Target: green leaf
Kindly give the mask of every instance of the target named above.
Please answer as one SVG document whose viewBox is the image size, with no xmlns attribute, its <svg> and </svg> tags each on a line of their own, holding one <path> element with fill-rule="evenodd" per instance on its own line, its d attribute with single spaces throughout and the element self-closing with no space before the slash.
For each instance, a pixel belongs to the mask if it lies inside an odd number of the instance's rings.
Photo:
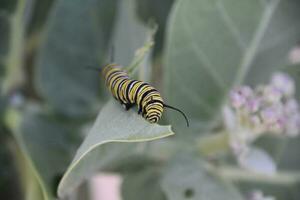
<svg viewBox="0 0 300 200">
<path fill-rule="evenodd" d="M 157 164 L 159 162 L 157 158 L 153 156 L 148 154 L 149 146 L 149 142 L 147 143 L 134 143 L 136 144 L 128 143 L 122 143 L 124 144 L 117 143 L 106 145 L 104 145 L 102 151 L 110 152 L 102 156 L 101 164 L 103 171 L 113 172 L 117 173 L 124 174 L 136 173 L 143 170 L 149 166 Z"/>
<path fill-rule="evenodd" d="M 121 0 L 120 5 L 119 15 L 116 23 L 115 34 L 115 39 L 113 44 L 115 47 L 115 62 L 124 66 L 128 66 L 131 62 L 134 56 L 136 50 L 144 44 L 148 29 L 139 21 L 134 12 L 135 6 L 135 0 Z"/>
<path fill-rule="evenodd" d="M 0 32 L 1 36 L 0 41 L 0 57 L 1 71 L 1 75 L 3 71 L 3 64 L 5 64 L 5 57 L 7 54 L 9 50 L 9 40 L 10 26 L 9 22 L 8 17 L 3 14 L 1 15 L 0 16 Z M 0 9 L 0 12 L 4 13 L 6 12 L 2 9 Z"/>
<path fill-rule="evenodd" d="M 10 49 L 9 48 L 10 42 L 11 36 L 10 38 L 11 30 L 11 25 L 10 20 L 15 10 L 18 3 L 18 1 L 16 0 L 2 0 L 0 3 L 0 36 L 1 34 L 0 43 L 0 64 L 1 68 L 2 68 L 2 65 L 5 64 L 5 57 L 8 53 Z M 1 74 L 3 70 L 1 69 L 1 70 Z"/>
<path fill-rule="evenodd" d="M 95 108 L 95 104 L 99 103 L 97 97 L 99 90 L 99 73 L 86 69 L 87 66 L 91 66 L 100 67 L 105 61 L 105 56 L 113 26 L 116 8 L 116 0 L 89 0 L 85 1 L 81 0 L 70 1 L 58 0 L 54 4 L 47 23 L 47 29 L 44 37 L 44 41 L 37 59 L 36 84 L 40 93 L 56 111 L 72 117 L 81 117 L 90 114 Z"/>
<path fill-rule="evenodd" d="M 298 138 L 288 139 L 286 139 L 284 146 L 282 149 L 280 156 L 280 159 L 279 168 L 285 170 L 291 170 L 300 172 L 300 158 L 297 152 L 299 152 L 300 150 L 300 137 L 296 137 Z"/>
<path fill-rule="evenodd" d="M 142 21 L 146 24 L 148 24 L 151 20 L 156 22 L 158 26 L 158 30 L 155 36 L 155 43 L 153 51 L 153 56 L 155 57 L 161 54 L 163 48 L 165 36 L 165 32 L 168 16 L 172 7 L 174 0 L 167 0 L 163 1 L 157 0 L 136 0 L 137 7 L 136 10 L 137 14 Z"/>
<path fill-rule="evenodd" d="M 7 14 L 13 13 L 16 8 L 19 1 L 17 0 L 2 0 L 0 4 L 0 10 L 3 12 L 1 13 L 6 12 L 7 12 Z"/>
<path fill-rule="evenodd" d="M 300 138 L 299 136 L 295 138 L 286 138 L 283 142 L 279 157 L 280 157 L 279 161 L 279 168 L 286 170 L 300 170 L 300 158 L 298 154 L 296 153 L 300 151 Z M 284 69 L 283 71 L 287 73 L 292 77 L 295 82 L 296 90 L 296 101 L 297 99 L 299 104 L 300 90 L 300 64 L 295 64 L 289 66 L 285 68 Z"/>
<path fill-rule="evenodd" d="M 0 137 L 0 189 L 1 187 L 0 193 L 0 197 L 4 199 L 9 199 L 16 200 L 21 198 L 20 193 L 21 190 L 20 185 L 18 181 L 20 180 L 15 165 L 14 161 L 12 158 L 12 148 L 14 148 L 13 144 L 15 143 L 11 142 L 8 142 L 9 140 L 3 138 L 1 135 L 4 130 L 1 127 Z"/>
<path fill-rule="evenodd" d="M 256 84 L 269 80 L 270 73 L 286 64 L 287 53 L 300 37 L 300 25 L 298 21 L 300 14 L 300 2 L 296 0 L 272 0 L 268 1 L 254 0 L 250 1 L 246 0 L 237 1 L 233 0 L 194 0 L 190 1 L 180 0 L 174 5 L 169 25 L 166 55 L 166 67 L 164 72 L 167 103 L 180 108 L 191 118 L 191 128 L 187 130 L 180 127 L 184 127 L 184 121 L 176 115 L 170 115 L 171 124 L 175 124 L 182 132 L 199 132 L 214 126 L 220 116 L 220 108 L 227 98 L 229 90 L 234 86 L 245 83 Z"/>
<path fill-rule="evenodd" d="M 226 182 L 219 177 L 206 170 L 204 166 L 205 162 L 195 155 L 182 153 L 177 156 L 172 160 L 170 161 L 169 166 L 165 167 L 165 172 L 162 181 L 162 187 L 167 196 L 168 199 L 177 200 L 221 200 L 241 200 L 243 199 L 237 190 L 230 184 Z"/>
<path fill-rule="evenodd" d="M 300 195 L 299 189 L 300 183 L 300 172 L 282 171 L 277 171 L 277 173 L 270 175 L 263 174 L 251 172 L 247 170 L 244 170 L 240 168 L 225 166 L 221 166 L 216 169 L 220 175 L 227 180 L 234 183 L 237 188 L 241 190 L 245 195 L 249 195 L 249 193 L 255 190 L 261 190 L 265 195 L 270 196 L 268 195 L 274 196 L 276 200 L 284 200 L 288 199 L 291 200 L 295 200 L 299 199 Z"/>
<path fill-rule="evenodd" d="M 157 169 L 152 167 L 139 172 L 138 173 L 130 174 L 124 177 L 122 184 L 122 198 L 125 200 L 141 200 L 139 199 L 148 200 L 166 200 L 165 194 L 164 194 L 160 185 L 160 180 L 161 174 L 160 170 Z"/>
<path fill-rule="evenodd" d="M 299 99 L 300 95 L 300 63 L 297 64 L 289 65 L 283 68 L 282 70 L 285 74 L 286 73 L 294 80 L 295 84 L 296 94 L 295 93 L 296 99 L 300 100 Z"/>
<path fill-rule="evenodd" d="M 73 154 L 78 141 L 73 132 L 60 123 L 52 119 L 34 107 L 27 107 L 23 113 L 20 113 L 12 109 L 8 110 L 6 117 L 7 125 L 11 129 L 18 144 L 25 158 L 26 162 L 28 162 L 33 175 L 35 176 L 42 191 L 43 197 L 46 200 L 52 200 L 56 195 L 57 180 L 63 173 L 71 160 L 71 155 Z"/>
<path fill-rule="evenodd" d="M 59 196 L 62 197 L 69 193 L 85 179 L 103 167 L 107 163 L 105 154 L 111 154 L 112 152 L 105 151 L 105 145 L 116 143 L 122 144 L 121 143 L 150 141 L 151 140 L 159 139 L 174 134 L 171 130 L 169 126 L 161 126 L 157 124 L 151 124 L 144 119 L 139 115 L 137 115 L 136 111 L 130 110 L 126 112 L 115 100 L 111 100 L 107 105 L 103 107 L 88 135 L 78 150 L 74 158 L 67 171 L 64 175 L 59 185 L 58 192 Z M 122 157 L 122 151 L 119 149 L 116 153 Z M 131 148 L 127 144 L 124 148 Z"/>
<path fill-rule="evenodd" d="M 55 0 L 46 0 L 42 1 L 35 1 L 32 6 L 30 22 L 29 23 L 27 32 L 30 34 L 34 33 L 35 34 L 43 30 L 44 26 L 52 6 L 54 4 Z"/>
</svg>

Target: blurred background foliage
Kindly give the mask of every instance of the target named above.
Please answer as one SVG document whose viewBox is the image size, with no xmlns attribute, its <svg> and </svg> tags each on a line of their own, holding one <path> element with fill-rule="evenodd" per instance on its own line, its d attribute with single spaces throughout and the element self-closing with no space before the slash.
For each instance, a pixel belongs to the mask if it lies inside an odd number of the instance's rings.
<svg viewBox="0 0 300 200">
<path fill-rule="evenodd" d="M 270 177 L 260 176 L 238 168 L 228 151 L 212 156 L 203 152 L 199 144 L 222 127 L 221 110 L 227 99 L 230 89 L 241 84 L 255 85 L 267 82 L 274 71 L 281 69 L 290 74 L 296 81 L 298 101 L 300 84 L 299 64 L 291 64 L 287 54 L 300 42 L 300 2 L 296 0 L 189 0 L 121 0 L 0 0 L 0 7 L 0 144 L 0 199 L 20 200 L 88 199 L 88 185 L 86 180 L 99 170 L 120 173 L 124 178 L 121 191 L 124 200 L 144 199 L 149 200 L 181 199 L 214 200 L 244 199 L 251 190 L 258 189 L 280 200 L 298 200 L 300 196 L 300 158 L 298 154 L 300 147 L 300 137 L 291 139 L 272 137 L 261 138 L 256 142 L 277 160 L 279 173 Z M 126 112 L 117 104 L 111 101 L 99 74 L 85 69 L 86 66 L 102 66 L 109 61 L 111 46 L 115 47 L 115 61 L 127 67 L 139 55 L 136 51 L 148 40 L 153 22 L 159 26 L 154 36 L 154 45 L 150 55 L 146 56 L 134 76 L 142 80 L 150 82 L 159 89 L 167 102 L 185 111 L 189 118 L 191 126 L 187 128 L 184 121 L 175 113 L 167 111 L 161 123 L 171 124 L 176 136 L 160 139 L 174 134 L 168 126 L 149 125 L 133 112 Z"/>
</svg>

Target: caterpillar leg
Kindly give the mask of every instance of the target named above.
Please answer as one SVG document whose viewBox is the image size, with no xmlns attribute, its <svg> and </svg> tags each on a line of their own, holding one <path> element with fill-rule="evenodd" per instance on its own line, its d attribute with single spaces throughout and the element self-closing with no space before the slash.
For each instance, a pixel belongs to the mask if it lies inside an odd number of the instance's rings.
<svg viewBox="0 0 300 200">
<path fill-rule="evenodd" d="M 142 108 L 140 108 L 139 107 L 138 112 L 139 115 L 142 114 Z"/>
<path fill-rule="evenodd" d="M 127 111 L 135 105 L 131 104 L 127 103 L 129 104 L 123 103 L 120 104 L 124 107 L 124 109 Z"/>
</svg>

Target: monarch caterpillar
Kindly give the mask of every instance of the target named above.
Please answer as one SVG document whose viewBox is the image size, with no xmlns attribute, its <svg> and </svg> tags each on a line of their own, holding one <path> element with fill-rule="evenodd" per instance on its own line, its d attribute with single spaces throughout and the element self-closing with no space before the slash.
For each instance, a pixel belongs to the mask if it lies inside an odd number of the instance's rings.
<svg viewBox="0 0 300 200">
<path fill-rule="evenodd" d="M 138 107 L 138 114 L 142 114 L 142 117 L 151 123 L 157 123 L 160 119 L 165 108 L 169 108 L 177 111 L 181 113 L 185 119 L 188 127 L 189 125 L 189 121 L 185 114 L 179 109 L 169 105 L 165 104 L 160 94 L 154 87 L 147 83 L 142 81 L 131 79 L 121 65 L 114 64 L 107 64 L 103 69 L 92 67 L 88 67 L 101 72 L 107 86 L 114 98 L 120 102 L 124 106 L 127 111 L 136 104 Z"/>
</svg>

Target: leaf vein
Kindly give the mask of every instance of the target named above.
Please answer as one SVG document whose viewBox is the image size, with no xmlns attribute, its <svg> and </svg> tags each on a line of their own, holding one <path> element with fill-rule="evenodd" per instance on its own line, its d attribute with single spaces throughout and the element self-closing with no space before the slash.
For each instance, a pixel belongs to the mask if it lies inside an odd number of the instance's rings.
<svg viewBox="0 0 300 200">
<path fill-rule="evenodd" d="M 197 105 L 203 109 L 203 111 L 207 113 L 207 114 L 211 114 L 215 113 L 215 109 L 210 105 L 206 102 L 202 100 L 202 99 L 195 95 L 195 91 L 192 91 L 188 88 L 180 88 L 181 91 L 179 92 L 182 94 L 184 94 L 184 96 L 188 96 L 190 101 L 191 100 L 194 101 Z"/>
<path fill-rule="evenodd" d="M 190 43 L 192 48 L 196 54 L 197 56 L 196 55 L 197 59 L 203 64 L 201 66 L 207 71 L 214 80 L 217 86 L 222 89 L 225 89 L 225 85 L 226 85 L 224 81 L 217 72 L 214 68 L 213 65 L 208 57 L 203 51 L 197 44 L 193 42 L 194 43 Z M 183 21 L 184 33 L 186 33 L 187 37 L 191 38 L 190 42 L 191 40 L 192 42 L 193 35 L 188 26 L 187 28 L 187 24 L 189 24 L 185 17 L 182 18 Z"/>
<path fill-rule="evenodd" d="M 242 60 L 241 59 L 241 64 L 237 74 L 237 78 L 234 83 L 234 85 L 238 85 L 242 83 L 250 68 L 257 53 L 257 51 L 269 24 L 273 15 L 273 14 L 277 8 L 278 3 L 279 4 L 280 0 L 274 0 L 270 2 L 270 3 L 265 9 L 263 13 L 262 18 L 258 26 L 250 44 Z"/>
<path fill-rule="evenodd" d="M 246 43 L 243 39 L 240 32 L 237 27 L 234 23 L 233 21 L 226 10 L 222 2 L 223 1 L 218 0 L 216 3 L 216 6 L 219 11 L 221 19 L 222 19 L 229 30 L 229 31 L 233 36 L 238 45 L 242 50 L 246 49 Z"/>
</svg>

